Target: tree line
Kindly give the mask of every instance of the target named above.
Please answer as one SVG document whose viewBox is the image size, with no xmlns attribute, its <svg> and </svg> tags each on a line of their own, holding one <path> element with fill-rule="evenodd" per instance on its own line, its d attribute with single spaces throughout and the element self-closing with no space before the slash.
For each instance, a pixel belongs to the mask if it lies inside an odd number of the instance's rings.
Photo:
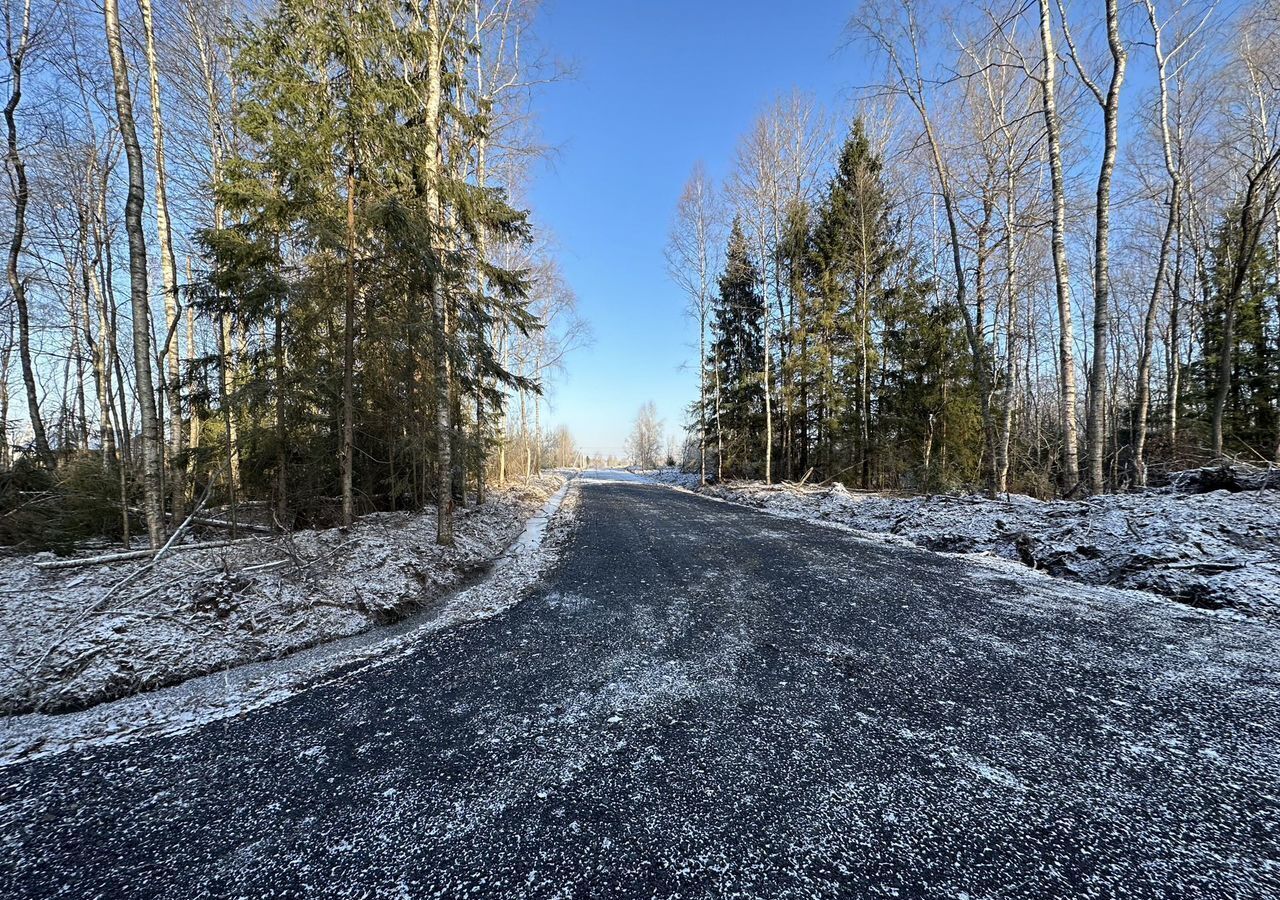
<svg viewBox="0 0 1280 900">
<path fill-rule="evenodd" d="M 265 7 L 229 0 L 85 4 L 76 0 L 5 0 L 8 216 L 14 225 L 7 259 L 8 296 L 0 310 L 0 503 L 6 510 L 5 541 L 42 540 L 41 531 L 124 539 L 142 528 L 158 548 L 197 507 L 218 508 L 232 525 L 249 508 L 264 510 L 273 528 L 351 523 L 362 511 L 438 507 L 438 540 L 451 542 L 454 504 L 484 501 L 488 483 L 538 471 L 555 442 L 543 433 L 541 393 L 570 350 L 588 338 L 572 294 L 524 203 L 530 163 L 540 151 L 530 116 L 534 89 L 564 71 L 538 48 L 531 29 L 536 4 L 514 0 L 280 0 Z"/>
<path fill-rule="evenodd" d="M 849 45 L 870 51 L 882 80 L 866 88 L 852 115 L 833 115 L 800 91 L 779 97 L 742 135 L 732 169 L 720 185 L 698 163 L 679 198 L 667 250 L 668 271 L 687 296 L 699 335 L 700 388 L 690 415 L 702 475 L 841 481 L 866 488 L 1021 490 L 1045 497 L 1141 487 L 1163 472 L 1228 456 L 1263 465 L 1280 463 L 1280 122 L 1280 6 L 1273 0 L 1234 4 L 1156 0 L 1018 4 L 989 0 L 961 9 L 927 0 L 868 0 L 848 23 Z"/>
</svg>

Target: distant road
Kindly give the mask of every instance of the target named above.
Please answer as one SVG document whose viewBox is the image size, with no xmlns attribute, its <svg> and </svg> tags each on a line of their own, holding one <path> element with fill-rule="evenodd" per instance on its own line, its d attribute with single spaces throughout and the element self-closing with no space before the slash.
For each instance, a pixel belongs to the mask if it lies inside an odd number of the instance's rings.
<svg viewBox="0 0 1280 900">
<path fill-rule="evenodd" d="M 1000 897 L 1280 897 L 1280 632 L 1139 595 L 1086 588 L 853 537 L 655 486 L 585 479 L 575 534 L 547 579 L 505 615 L 426 637 L 419 652 L 179 737 L 155 738 L 0 769 L 0 897 L 448 897 Z"/>
</svg>

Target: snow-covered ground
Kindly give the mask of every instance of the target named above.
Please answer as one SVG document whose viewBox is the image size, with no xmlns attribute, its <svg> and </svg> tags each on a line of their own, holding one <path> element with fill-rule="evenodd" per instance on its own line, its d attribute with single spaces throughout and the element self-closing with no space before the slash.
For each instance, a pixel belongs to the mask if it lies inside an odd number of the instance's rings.
<svg viewBox="0 0 1280 900">
<path fill-rule="evenodd" d="M 444 596 L 484 571 L 515 541 L 525 552 L 540 545 L 547 515 L 525 522 L 566 486 L 563 474 L 550 474 L 494 493 L 484 505 L 457 510 L 455 547 L 435 545 L 435 512 L 376 514 L 362 517 L 354 527 L 260 537 L 213 549 L 170 553 L 157 562 L 134 560 L 72 568 L 41 568 L 55 559 L 50 555 L 0 555 L 0 711 L 10 713 L 75 710 L 259 660 L 276 659 L 316 645 L 369 631 L 438 605 Z"/>
<path fill-rule="evenodd" d="M 1149 591 L 1198 606 L 1230 610 L 1280 623 L 1280 490 L 1186 492 L 1172 488 L 1135 493 L 1103 495 L 1086 500 L 1044 502 L 1016 494 L 998 500 L 979 496 L 907 496 L 849 491 L 841 486 L 765 485 L 759 482 L 733 482 L 699 488 L 697 476 L 668 469 L 643 473 L 653 480 L 777 514 L 880 535 L 892 535 L 928 549 L 947 552 L 995 555 L 1069 580 Z M 1192 479 L 1177 479 L 1185 490 Z"/>
</svg>

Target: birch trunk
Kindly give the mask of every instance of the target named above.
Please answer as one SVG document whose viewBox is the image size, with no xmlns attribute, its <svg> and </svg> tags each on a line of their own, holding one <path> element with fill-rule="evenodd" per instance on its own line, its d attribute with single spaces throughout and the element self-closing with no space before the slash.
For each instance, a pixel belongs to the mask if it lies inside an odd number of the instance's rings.
<svg viewBox="0 0 1280 900">
<path fill-rule="evenodd" d="M 10 327 L 4 337 L 3 349 L 0 349 L 0 471 L 7 471 L 13 466 L 12 451 L 9 439 L 9 423 L 10 401 L 8 385 L 9 381 L 11 358 L 12 328 Z"/>
<path fill-rule="evenodd" d="M 1106 415 L 1108 396 L 1108 360 L 1111 300 L 1110 294 L 1109 244 L 1111 191 L 1118 141 L 1118 119 L 1120 92 L 1126 73 L 1127 53 L 1120 38 L 1118 0 L 1107 0 L 1106 11 L 1108 44 L 1112 61 L 1111 75 L 1106 96 L 1101 101 L 1104 114 L 1104 145 L 1096 192 L 1093 340 L 1094 356 L 1090 375 L 1089 406 L 1087 421 L 1089 476 L 1089 487 L 1094 492 L 1102 492 L 1106 486 L 1104 463 L 1106 440 Z"/>
<path fill-rule="evenodd" d="M 232 408 L 232 398 L 236 392 L 236 362 L 234 337 L 234 322 L 228 313 L 218 315 L 216 339 L 219 347 L 218 372 L 219 385 L 223 407 L 224 441 L 228 462 L 228 490 L 234 520 L 236 494 L 240 484 L 240 460 L 237 419 Z M 196 18 L 188 18 L 188 24 L 196 42 L 205 94 L 205 112 L 209 138 L 210 167 L 209 176 L 211 185 L 219 183 L 224 145 L 224 136 L 219 84 L 215 72 L 216 41 Z M 212 207 L 214 229 L 221 230 L 224 226 L 224 208 L 215 192 Z"/>
<path fill-rule="evenodd" d="M 1180 417 L 1182 368 L 1181 351 L 1180 320 L 1183 268 L 1183 232 L 1181 215 L 1175 225 L 1174 265 L 1171 289 L 1169 325 L 1169 413 L 1168 432 L 1171 452 L 1176 456 L 1178 452 Z"/>
<path fill-rule="evenodd" d="M 1044 61 L 1041 88 L 1051 179 L 1052 213 L 1053 217 L 1051 243 L 1059 324 L 1058 372 L 1060 387 L 1059 402 L 1063 441 L 1063 461 L 1062 487 L 1065 494 L 1072 494 L 1080 483 L 1077 423 L 1077 394 L 1075 378 L 1073 321 L 1070 305 L 1069 276 L 1065 242 L 1066 223 L 1064 174 L 1061 152 L 1061 136 L 1056 97 L 1057 62 L 1049 0 L 1039 0 L 1040 34 Z"/>
<path fill-rule="evenodd" d="M 1175 177 L 1170 193 L 1167 218 L 1158 252 L 1155 278 L 1143 321 L 1142 342 L 1139 353 L 1135 405 L 1134 470 L 1135 485 L 1140 488 L 1147 486 L 1148 474 L 1146 460 L 1146 446 L 1149 428 L 1150 388 L 1152 360 L 1152 350 L 1155 339 L 1156 326 L 1174 231 L 1180 212 L 1181 199 L 1179 181 Z"/>
<path fill-rule="evenodd" d="M 151 0 L 139 0 L 144 30 L 153 138 L 156 220 L 159 246 L 167 340 L 160 350 L 160 356 L 167 364 L 166 392 L 170 432 L 169 457 L 172 468 L 171 475 L 172 509 L 175 520 L 182 520 L 186 489 L 186 472 L 183 458 L 184 436 L 181 396 L 181 368 L 177 344 L 179 317 L 178 289 L 168 202 L 162 105 Z"/>
<path fill-rule="evenodd" d="M 114 342 L 107 310 L 107 301 L 98 276 L 98 267 L 101 255 L 101 243 L 97 227 L 90 214 L 86 214 L 81 233 L 81 242 L 86 303 L 92 298 L 96 312 L 98 333 L 96 339 L 92 338 L 87 324 L 92 314 L 86 306 L 86 333 L 90 335 L 89 346 L 99 409 L 99 435 L 104 471 L 119 465 L 116 448 L 111 378 L 112 374 L 107 351 Z M 90 240 L 93 246 L 93 254 L 89 252 Z"/>
<path fill-rule="evenodd" d="M 1008 168 L 1005 218 L 1006 242 L 1005 250 L 1007 307 L 1006 356 L 1002 388 L 1002 419 L 994 463 L 995 489 L 997 493 L 1008 493 L 1009 458 L 1014 416 L 1014 394 L 1017 377 L 1018 311 L 1018 273 L 1017 246 L 1015 238 L 1016 204 L 1016 178 L 1014 166 Z"/>
<path fill-rule="evenodd" d="M 765 484 L 772 484 L 772 453 L 773 439 L 771 365 L 770 322 L 769 302 L 766 296 L 762 305 L 763 359 L 763 376 L 765 427 L 765 457 L 764 480 Z M 761 259 L 765 258 L 765 242 L 762 238 L 761 243 L 762 250 Z"/>
<path fill-rule="evenodd" d="M 1158 124 L 1160 128 L 1163 160 L 1170 185 L 1166 223 L 1157 257 L 1157 265 L 1147 309 L 1143 322 L 1143 334 L 1138 367 L 1135 406 L 1134 471 L 1135 485 L 1140 488 L 1147 486 L 1146 447 L 1149 421 L 1151 364 L 1156 325 L 1171 248 L 1181 214 L 1181 179 L 1178 166 L 1175 162 L 1169 124 L 1167 58 L 1163 49 L 1162 28 L 1158 20 L 1154 0 L 1145 1 L 1153 36 L 1153 48 L 1156 65 L 1158 96 Z M 1176 336 L 1176 315 L 1170 328 Z M 1176 413 L 1171 413 L 1171 421 L 1176 421 Z"/>
<path fill-rule="evenodd" d="M 162 491 L 161 446 L 151 366 L 151 342 L 147 277 L 147 252 L 142 220 L 145 195 L 143 162 L 135 125 L 128 68 L 121 41 L 118 0 L 104 0 L 105 35 L 113 74 L 116 110 L 127 161 L 128 187 L 125 211 L 125 227 L 129 243 L 132 326 L 138 400 L 140 411 L 144 498 L 144 507 L 151 546 L 156 550 L 164 544 L 165 526 Z"/>
</svg>

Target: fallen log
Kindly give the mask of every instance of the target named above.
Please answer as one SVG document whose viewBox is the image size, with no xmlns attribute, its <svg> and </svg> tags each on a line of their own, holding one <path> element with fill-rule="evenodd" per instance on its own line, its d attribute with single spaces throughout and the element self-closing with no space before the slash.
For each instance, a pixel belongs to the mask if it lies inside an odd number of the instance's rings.
<svg viewBox="0 0 1280 900">
<path fill-rule="evenodd" d="M 73 568 L 84 566 L 151 558 L 157 552 L 151 549 L 132 551 L 121 551 L 93 556 L 45 561 L 35 563 L 36 568 L 49 570 Z M 190 551 L 216 549 L 255 541 L 255 538 L 240 538 L 181 545 L 176 545 L 168 548 L 168 552 Z"/>
<path fill-rule="evenodd" d="M 1178 493 L 1199 494 L 1222 490 L 1233 492 L 1256 491 L 1280 489 L 1280 468 L 1271 467 L 1265 468 L 1248 467 L 1241 465 L 1224 464 L 1172 473 L 1169 477 L 1170 486 Z"/>
<path fill-rule="evenodd" d="M 187 524 L 204 527 L 220 528 L 230 530 L 232 529 L 256 533 L 271 534 L 276 533 L 272 527 L 259 524 L 240 522 L 233 523 L 227 520 L 217 518 L 196 516 L 188 516 Z M 145 516 L 144 510 L 130 506 L 129 511 L 137 516 Z M 174 517 L 171 513 L 166 513 L 165 518 L 169 521 L 173 521 Z"/>
<path fill-rule="evenodd" d="M 225 520 L 210 518 L 197 517 L 190 520 L 193 526 L 220 528 L 229 530 L 233 529 L 258 533 L 273 534 L 274 530 L 269 526 L 240 522 L 234 523 Z"/>
</svg>

